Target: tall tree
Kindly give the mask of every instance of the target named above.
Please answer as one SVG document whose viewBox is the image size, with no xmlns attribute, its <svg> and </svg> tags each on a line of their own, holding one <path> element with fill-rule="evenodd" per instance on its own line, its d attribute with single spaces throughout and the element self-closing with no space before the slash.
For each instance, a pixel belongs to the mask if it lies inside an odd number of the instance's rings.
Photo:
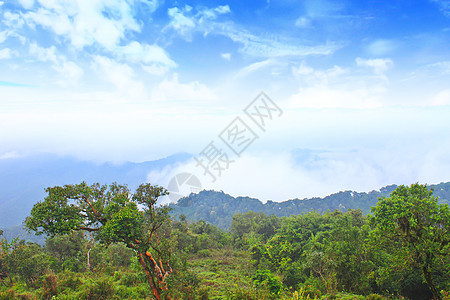
<svg viewBox="0 0 450 300">
<path fill-rule="evenodd" d="M 442 299 L 434 281 L 433 275 L 439 266 L 438 260 L 444 258 L 450 254 L 449 244 L 450 240 L 450 213 L 448 204 L 438 204 L 437 198 L 433 196 L 433 192 L 428 190 L 426 185 L 421 185 L 417 183 L 410 186 L 400 186 L 391 193 L 390 197 L 386 198 L 381 198 L 376 207 L 372 208 L 372 214 L 369 218 L 370 223 L 374 229 L 374 236 L 382 237 L 386 241 L 391 243 L 400 242 L 404 249 L 407 256 L 409 256 L 404 258 L 413 266 L 418 267 L 422 270 L 422 275 L 435 299 Z"/>
<path fill-rule="evenodd" d="M 31 215 L 26 219 L 25 224 L 27 228 L 34 231 L 38 234 L 47 234 L 51 236 L 62 234 L 67 234 L 73 231 L 86 231 L 92 233 L 97 240 L 106 244 L 121 242 L 125 243 L 127 247 L 134 250 L 146 276 L 155 298 L 160 300 L 164 297 L 169 299 L 166 279 L 172 272 L 170 265 L 170 254 L 166 249 L 161 234 L 160 229 L 168 218 L 169 208 L 165 206 L 157 206 L 158 198 L 168 194 L 167 190 L 162 187 L 142 183 L 133 194 L 126 186 L 115 183 L 109 186 L 96 183 L 90 186 L 83 182 L 81 184 L 58 186 L 45 189 L 48 194 L 44 201 L 36 203 L 31 211 Z"/>
</svg>

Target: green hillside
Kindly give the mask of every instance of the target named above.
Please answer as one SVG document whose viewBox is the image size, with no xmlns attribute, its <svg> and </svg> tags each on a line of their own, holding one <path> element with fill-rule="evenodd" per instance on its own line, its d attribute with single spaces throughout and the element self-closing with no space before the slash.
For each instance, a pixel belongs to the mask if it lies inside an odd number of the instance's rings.
<svg viewBox="0 0 450 300">
<path fill-rule="evenodd" d="M 274 202 L 269 200 L 265 203 L 255 198 L 243 197 L 233 197 L 221 191 L 205 191 L 182 198 L 175 204 L 170 204 L 173 209 L 172 214 L 175 216 L 185 215 L 187 219 L 195 221 L 204 220 L 223 229 L 228 229 L 231 224 L 232 216 L 237 213 L 244 213 L 250 211 L 257 212 L 261 212 L 268 215 L 274 214 L 278 217 L 296 215 L 311 211 L 316 211 L 320 213 L 337 210 L 345 212 L 349 209 L 360 209 L 366 214 L 370 212 L 371 207 L 375 206 L 379 197 L 387 197 L 398 186 L 394 185 L 382 187 L 379 191 L 363 192 L 342 191 L 322 198 L 317 197 L 308 199 L 295 199 L 282 202 Z M 428 186 L 434 190 L 434 195 L 438 197 L 441 203 L 450 203 L 450 182 Z"/>
</svg>

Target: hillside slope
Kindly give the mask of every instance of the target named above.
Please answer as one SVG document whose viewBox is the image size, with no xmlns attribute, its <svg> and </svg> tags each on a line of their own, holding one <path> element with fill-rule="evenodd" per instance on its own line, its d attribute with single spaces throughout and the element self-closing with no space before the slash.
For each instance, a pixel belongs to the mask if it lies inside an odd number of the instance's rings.
<svg viewBox="0 0 450 300">
<path fill-rule="evenodd" d="M 370 208 L 376 204 L 379 197 L 388 196 L 398 186 L 394 185 L 390 185 L 382 188 L 378 191 L 372 191 L 367 193 L 363 192 L 342 191 L 322 198 L 317 197 L 308 199 L 295 199 L 279 202 L 268 201 L 264 203 L 257 199 L 246 197 L 233 197 L 223 192 L 211 191 L 202 191 L 197 194 L 192 194 L 187 197 L 182 198 L 175 204 L 170 204 L 173 209 L 172 213 L 175 217 L 184 214 L 189 220 L 196 221 L 202 219 L 223 229 L 227 229 L 230 225 L 232 220 L 232 216 L 237 213 L 244 213 L 248 211 L 261 212 L 269 215 L 273 214 L 279 217 L 299 214 L 313 210 L 320 212 L 339 210 L 344 211 L 351 209 L 361 209 L 366 214 L 370 212 Z M 442 203 L 450 203 L 450 182 L 429 186 Z"/>
</svg>

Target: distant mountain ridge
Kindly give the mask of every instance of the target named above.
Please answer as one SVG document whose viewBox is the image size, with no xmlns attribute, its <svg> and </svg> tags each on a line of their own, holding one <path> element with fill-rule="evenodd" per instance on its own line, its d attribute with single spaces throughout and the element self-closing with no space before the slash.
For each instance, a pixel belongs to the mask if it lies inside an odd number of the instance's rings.
<svg viewBox="0 0 450 300">
<path fill-rule="evenodd" d="M 339 210 L 344 211 L 350 209 L 361 209 L 366 214 L 370 212 L 371 207 L 377 203 L 379 197 L 388 196 L 398 186 L 394 185 L 382 187 L 379 191 L 363 192 L 342 191 L 322 198 L 317 197 L 308 199 L 295 199 L 279 202 L 268 201 L 264 203 L 257 199 L 246 197 L 233 197 L 220 191 L 202 191 L 197 194 L 192 194 L 187 197 L 179 199 L 178 202 L 170 205 L 173 209 L 172 213 L 175 217 L 184 214 L 188 220 L 196 221 L 201 219 L 224 229 L 228 229 L 231 223 L 233 215 L 237 213 L 244 213 L 249 211 L 262 212 L 269 215 L 273 214 L 279 217 L 299 214 L 313 210 L 320 212 Z M 428 186 L 434 190 L 434 195 L 439 198 L 440 203 L 450 203 L 450 182 Z"/>
<path fill-rule="evenodd" d="M 171 203 L 171 215 L 176 218 L 184 214 L 188 220 L 193 221 L 203 220 L 224 229 L 228 229 L 231 223 L 233 214 L 244 213 L 249 211 L 262 212 L 268 215 L 274 214 L 279 217 L 300 214 L 310 211 L 316 211 L 321 213 L 329 210 L 333 211 L 337 209 L 343 211 L 350 209 L 360 209 L 366 214 L 370 212 L 371 207 L 375 206 L 379 197 L 385 197 L 389 196 L 391 192 L 397 188 L 397 185 L 389 185 L 377 191 L 364 192 L 344 191 L 338 192 L 322 198 L 318 197 L 299 199 L 293 199 L 281 202 L 276 202 L 269 200 L 265 203 L 256 198 L 244 197 L 234 197 L 221 191 L 204 190 L 196 194 L 192 194 L 186 197 L 180 198 L 177 203 Z M 26 231 L 23 226 L 12 225 L 8 226 L 0 225 L 0 229 L 5 231 L 3 236 L 9 240 L 16 237 L 30 241 L 37 242 L 43 244 L 46 237 L 27 235 Z M 429 188 L 434 190 L 434 196 L 438 197 L 440 203 L 446 203 L 450 205 L 450 182 L 429 185 Z M 122 176 L 126 177 L 131 173 L 137 174 L 128 178 L 135 179 L 137 185 L 141 182 L 139 168 L 130 163 L 131 171 Z M 105 183 L 110 183 L 109 178 L 96 179 L 94 175 L 90 180 L 94 180 Z M 1 210 L 3 204 L 0 201 L 0 222 L 2 217 L 6 211 Z M 153 164 L 143 163 L 144 166 L 151 166 L 156 167 L 158 163 Z M 32 202 L 30 207 L 26 212 L 27 215 L 32 206 L 36 202 Z M 37 199 L 33 197 L 33 201 L 38 201 L 43 199 Z M 161 160 L 162 166 L 167 161 Z M 127 166 L 121 170 L 128 170 Z"/>
<path fill-rule="evenodd" d="M 48 154 L 36 155 L 16 158 L 0 159 L 0 228 L 20 225 L 29 214 L 33 205 L 45 197 L 45 188 L 52 186 L 70 184 L 76 184 L 84 181 L 90 184 L 97 182 L 108 184 L 115 182 L 126 184 L 133 190 L 140 184 L 147 181 L 147 176 L 150 171 L 162 170 L 166 166 L 184 162 L 190 159 L 192 155 L 185 153 L 180 153 L 159 160 L 136 163 L 129 162 L 118 165 L 109 163 L 97 164 L 93 162 L 78 160 L 72 157 L 64 157 Z"/>
</svg>

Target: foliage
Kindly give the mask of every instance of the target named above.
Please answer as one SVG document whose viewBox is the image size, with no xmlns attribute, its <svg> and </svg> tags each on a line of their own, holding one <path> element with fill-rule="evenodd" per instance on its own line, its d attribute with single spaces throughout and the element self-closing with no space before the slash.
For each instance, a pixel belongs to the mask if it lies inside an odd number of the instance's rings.
<svg viewBox="0 0 450 300">
<path fill-rule="evenodd" d="M 394 191 L 389 198 L 382 198 L 373 209 L 373 215 L 370 219 L 370 223 L 374 228 L 373 236 L 378 240 L 385 243 L 394 243 L 401 248 L 397 255 L 401 256 L 401 261 L 406 262 L 408 267 L 416 267 L 420 269 L 424 280 L 427 284 L 434 298 L 442 299 L 434 278 L 435 274 L 439 273 L 444 259 L 448 258 L 450 251 L 449 245 L 450 241 L 450 213 L 449 206 L 445 204 L 438 204 L 438 200 L 433 196 L 433 192 L 428 190 L 426 185 L 421 185 L 416 183 L 410 186 L 401 186 Z"/>
<path fill-rule="evenodd" d="M 171 213 L 175 218 L 183 214 L 188 219 L 192 221 L 204 220 L 222 229 L 228 229 L 231 225 L 233 220 L 233 216 L 237 214 L 244 214 L 250 211 L 257 213 L 262 213 L 269 216 L 274 215 L 278 217 L 288 217 L 292 215 L 298 215 L 313 211 L 318 212 L 322 214 L 331 211 L 339 210 L 345 212 L 349 209 L 361 209 L 365 215 L 371 212 L 371 207 L 375 206 L 379 197 L 386 197 L 398 187 L 394 185 L 382 187 L 379 191 L 361 192 L 343 191 L 321 198 L 296 199 L 279 202 L 268 201 L 264 203 L 257 199 L 246 197 L 233 197 L 221 191 L 202 191 L 197 194 L 192 194 L 179 200 L 175 203 L 169 205 L 173 209 Z M 434 190 L 434 195 L 438 197 L 440 202 L 450 204 L 450 182 L 428 186 Z"/>
<path fill-rule="evenodd" d="M 89 186 L 85 182 L 75 185 L 57 186 L 46 190 L 48 195 L 43 202 L 37 202 L 31 211 L 31 216 L 26 219 L 25 223 L 28 228 L 40 234 L 45 233 L 52 237 L 71 233 L 75 231 L 85 231 L 93 234 L 95 239 L 106 244 L 121 242 L 131 249 L 135 251 L 156 299 L 161 299 L 161 295 L 167 290 L 166 277 L 173 271 L 169 265 L 170 257 L 170 252 L 163 236 L 170 234 L 162 230 L 164 222 L 168 219 L 168 207 L 156 206 L 158 198 L 169 193 L 164 188 L 147 184 L 141 184 L 132 195 L 126 186 L 115 184 L 109 186 L 97 184 Z M 139 209 L 139 204 L 143 209 Z"/>
<path fill-rule="evenodd" d="M 259 212 L 240 213 L 233 216 L 230 231 L 225 231 L 203 220 L 193 222 L 183 216 L 178 219 L 170 219 L 165 215 L 139 208 L 152 190 L 145 190 L 138 194 L 124 194 L 108 187 L 94 197 L 89 189 L 89 201 L 97 212 L 97 217 L 107 216 L 106 221 L 90 222 L 90 215 L 96 216 L 90 205 L 85 206 L 80 223 L 69 225 L 94 229 L 85 234 L 78 230 L 50 235 L 44 246 L 17 240 L 11 241 L 1 240 L 0 262 L 5 276 L 0 283 L 0 299 L 149 299 L 155 297 L 147 273 L 143 272 L 142 255 L 146 266 L 152 265 L 144 260 L 147 254 L 158 258 L 157 265 L 165 267 L 168 260 L 173 271 L 164 280 L 168 290 L 161 290 L 160 297 L 176 299 L 282 299 L 296 300 L 317 299 L 364 299 L 371 300 L 394 299 L 431 299 L 432 295 L 423 272 L 423 265 L 428 262 L 422 258 L 432 257 L 428 270 L 441 298 L 448 299 L 450 290 L 450 256 L 448 252 L 448 206 L 440 205 L 424 185 L 397 188 L 389 198 L 383 198 L 368 217 L 360 210 L 313 212 L 281 218 Z M 66 203 L 80 209 L 81 205 L 71 198 Z M 149 245 L 142 245 L 147 237 L 151 237 Z M 56 226 L 53 219 L 46 226 Z M 62 195 L 67 195 L 68 190 L 60 190 Z M 140 243 L 131 240 L 137 236 Z M 159 227 L 151 233 L 156 223 Z"/>
</svg>

